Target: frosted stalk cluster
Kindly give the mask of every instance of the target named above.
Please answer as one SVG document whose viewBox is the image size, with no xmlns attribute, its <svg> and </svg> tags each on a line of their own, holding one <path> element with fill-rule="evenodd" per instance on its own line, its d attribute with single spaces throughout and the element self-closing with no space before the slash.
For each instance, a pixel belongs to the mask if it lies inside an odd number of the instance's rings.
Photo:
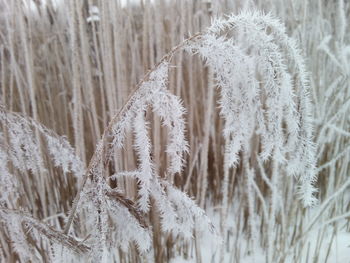
<svg viewBox="0 0 350 263">
<path fill-rule="evenodd" d="M 292 175 L 296 175 L 300 181 L 300 193 L 305 205 L 311 205 L 315 203 L 314 193 L 315 171 L 315 157 L 313 139 L 313 128 L 311 114 L 311 103 L 309 97 L 307 75 L 302 57 L 294 41 L 286 35 L 284 26 L 277 20 L 269 15 L 262 14 L 258 12 L 244 12 L 236 16 L 230 16 L 226 19 L 217 19 L 200 38 L 195 39 L 185 48 L 191 52 L 200 55 L 215 72 L 215 80 L 221 92 L 221 113 L 225 120 L 225 125 L 223 133 L 226 140 L 226 164 L 228 168 L 237 166 L 240 161 L 240 153 L 245 152 L 249 153 L 251 140 L 254 135 L 259 135 L 261 145 L 260 158 L 265 161 L 272 160 L 287 166 L 286 173 Z M 232 37 L 222 36 L 222 34 L 233 30 Z M 291 73 L 295 73 L 295 81 L 292 80 Z"/>
<path fill-rule="evenodd" d="M 135 244 L 140 252 L 145 252 L 150 249 L 152 242 L 152 237 L 151 233 L 144 223 L 143 219 L 150 211 L 151 202 L 152 198 L 160 217 L 162 230 L 184 238 L 191 238 L 195 229 L 214 234 L 214 230 L 204 211 L 200 208 L 185 194 L 163 179 L 161 175 L 157 174 L 152 156 L 152 144 L 148 134 L 149 126 L 145 116 L 149 107 L 154 113 L 160 117 L 162 125 L 167 128 L 168 136 L 166 151 L 168 162 L 167 175 L 173 175 L 182 171 L 184 164 L 184 155 L 188 150 L 187 142 L 185 138 L 185 124 L 183 116 L 185 111 L 179 98 L 169 92 L 167 88 L 169 64 L 167 61 L 163 61 L 155 68 L 141 84 L 119 113 L 117 119 L 113 119 L 109 130 L 104 136 L 97 147 L 96 156 L 92 163 L 92 169 L 90 173 L 92 178 L 84 189 L 80 202 L 79 211 L 88 210 L 90 215 L 95 215 L 90 218 L 90 224 L 98 226 L 94 234 L 92 249 L 94 257 L 99 260 L 106 256 L 113 246 L 118 246 L 125 251 L 129 248 L 130 241 Z M 138 185 L 136 205 L 130 200 L 125 198 L 123 193 L 117 188 L 112 189 L 106 182 L 104 176 L 102 159 L 116 157 L 117 149 L 122 150 L 127 132 L 132 133 L 134 138 L 134 149 L 137 156 L 137 169 L 133 171 L 120 171 L 110 177 L 114 181 L 119 178 L 130 177 L 135 179 Z M 111 142 L 106 144 L 105 139 Z"/>
</svg>

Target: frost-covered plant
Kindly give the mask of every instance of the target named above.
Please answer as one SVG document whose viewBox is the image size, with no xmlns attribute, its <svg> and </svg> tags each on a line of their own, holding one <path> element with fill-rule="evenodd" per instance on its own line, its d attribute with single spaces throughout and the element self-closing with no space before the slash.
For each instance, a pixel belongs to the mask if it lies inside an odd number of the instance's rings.
<svg viewBox="0 0 350 263">
<path fill-rule="evenodd" d="M 0 175 L 1 173 L 0 182 L 0 192 L 2 193 L 0 197 L 0 204 L 4 204 L 9 203 L 13 200 L 10 199 L 15 199 L 15 197 L 11 197 L 11 194 L 16 195 L 16 188 L 18 184 L 17 180 L 16 179 L 11 173 L 9 170 L 8 165 L 9 160 L 7 154 L 2 150 L 0 150 Z"/>
<path fill-rule="evenodd" d="M 166 181 L 165 176 L 157 174 L 152 156 L 152 147 L 148 132 L 148 126 L 145 117 L 148 107 L 152 108 L 153 112 L 161 118 L 163 126 L 167 128 L 168 134 L 168 143 L 166 149 L 169 164 L 166 174 L 171 175 L 181 172 L 184 164 L 183 154 L 187 152 L 187 143 L 185 137 L 185 126 L 183 117 L 184 111 L 180 100 L 167 90 L 169 64 L 168 55 L 147 75 L 122 109 L 112 120 L 106 129 L 91 161 L 88 170 L 89 178 L 84 183 L 83 189 L 76 199 L 67 224 L 66 231 L 68 232 L 73 218 L 77 212 L 89 211 L 91 224 L 99 226 L 94 230 L 93 247 L 95 258 L 100 259 L 116 245 L 126 251 L 130 241 L 134 241 L 141 253 L 149 250 L 151 243 L 151 233 L 143 220 L 150 211 L 150 198 L 152 198 L 160 216 L 162 231 L 188 238 L 192 237 L 194 229 L 203 231 L 208 229 L 213 233 L 212 225 L 202 209 L 198 207 L 189 197 Z M 137 157 L 138 166 L 136 170 L 117 172 L 109 178 L 113 180 L 127 177 L 134 178 L 138 184 L 136 205 L 130 200 L 125 199 L 121 190 L 117 187 L 113 189 L 109 186 L 105 177 L 104 171 L 112 157 L 118 158 L 116 151 L 122 149 L 127 132 L 133 132 L 134 138 L 134 147 Z M 109 231 L 113 228 L 118 231 Z"/>
<path fill-rule="evenodd" d="M 245 175 L 245 180 L 249 211 L 249 221 L 253 243 L 256 248 L 258 223 L 255 219 L 256 195 L 260 198 L 264 208 L 264 213 L 269 235 L 267 243 L 269 263 L 273 260 L 273 240 L 270 234 L 274 232 L 274 224 L 277 213 L 283 206 L 280 190 L 282 175 L 295 175 L 300 182 L 298 192 L 305 206 L 313 205 L 316 201 L 314 184 L 316 179 L 315 167 L 316 163 L 315 152 L 313 140 L 312 107 L 309 96 L 308 80 L 302 56 L 295 42 L 286 35 L 284 26 L 276 19 L 270 15 L 266 15 L 259 12 L 243 12 L 238 15 L 233 15 L 223 19 L 214 20 L 212 24 L 203 34 L 189 42 L 186 48 L 189 52 L 200 55 L 214 72 L 215 81 L 221 92 L 220 106 L 222 115 L 225 120 L 223 133 L 225 140 L 223 191 L 222 232 L 226 233 L 226 221 L 228 205 L 228 196 L 229 174 L 230 169 L 240 167 Z M 261 174 L 265 173 L 263 166 L 269 167 L 269 176 L 262 175 L 262 179 L 271 190 L 271 196 L 268 210 L 260 190 L 254 179 L 256 169 Z"/>
<path fill-rule="evenodd" d="M 35 252 L 35 248 L 29 240 L 33 240 L 36 242 L 40 242 L 45 243 L 48 249 L 50 249 L 50 243 L 58 245 L 78 254 L 82 254 L 88 252 L 91 248 L 81 243 L 73 237 L 64 234 L 56 230 L 52 227 L 34 218 L 30 215 L 22 211 L 4 208 L 0 207 L 0 222 L 5 225 L 8 236 L 11 241 L 13 248 L 20 260 L 24 262 L 33 261 L 41 261 Z"/>
<path fill-rule="evenodd" d="M 226 169 L 237 166 L 239 159 L 239 154 L 243 151 L 249 152 L 252 137 L 256 134 L 260 137 L 261 150 L 258 154 L 263 161 L 271 159 L 275 160 L 280 164 L 287 164 L 287 173 L 293 175 L 300 176 L 300 192 L 305 205 L 312 205 L 315 201 L 313 194 L 315 190 L 313 186 L 315 179 L 315 162 L 312 132 L 311 105 L 308 93 L 308 83 L 303 59 L 294 41 L 286 35 L 284 27 L 281 23 L 270 15 L 265 15 L 258 12 L 244 12 L 238 15 L 231 16 L 224 20 L 220 19 L 215 20 L 206 32 L 198 38 L 193 40 L 186 48 L 191 52 L 198 54 L 203 57 L 208 65 L 214 70 L 216 82 L 221 91 L 221 113 L 225 120 L 224 135 L 226 139 L 225 163 Z M 220 34 L 229 31 L 234 31 L 232 37 L 224 37 Z M 294 63 L 290 73 L 287 62 Z M 292 82 L 291 73 L 295 73 L 296 80 Z"/>
<path fill-rule="evenodd" d="M 114 116 L 105 130 L 86 169 L 68 142 L 29 118 L 1 110 L 0 119 L 4 129 L 0 139 L 5 148 L 0 152 L 1 170 L 4 174 L 1 182 L 8 183 L 1 198 L 2 205 L 0 214 L 9 235 L 13 235 L 12 228 L 29 227 L 55 243 L 53 247 L 53 258 L 75 261 L 74 256 L 70 256 L 73 244 L 77 244 L 79 253 L 86 254 L 95 262 L 116 257 L 118 247 L 126 251 L 133 242 L 141 254 L 149 251 L 152 244 L 152 232 L 148 219 L 156 214 L 160 218 L 161 230 L 166 233 L 171 233 L 176 237 L 191 238 L 194 232 L 208 230 L 213 233 L 213 227 L 202 209 L 198 207 L 192 199 L 175 187 L 169 179 L 182 172 L 184 165 L 184 155 L 188 150 L 185 134 L 184 109 L 180 100 L 168 90 L 170 62 L 176 52 L 183 49 L 201 56 L 213 72 L 216 83 L 221 93 L 220 105 L 225 124 L 223 132 L 226 143 L 224 157 L 222 234 L 225 230 L 230 168 L 241 168 L 245 177 L 251 234 L 255 243 L 258 238 L 255 206 L 258 196 L 263 206 L 263 213 L 268 229 L 268 261 L 272 262 L 273 237 L 275 217 L 282 204 L 279 186 L 284 174 L 294 175 L 300 180 L 299 191 L 306 206 L 314 204 L 315 159 L 312 139 L 311 103 L 309 99 L 307 78 L 302 57 L 294 42 L 286 35 L 284 27 L 273 17 L 256 12 L 245 12 L 236 16 L 232 15 L 225 20 L 217 19 L 205 32 L 196 34 L 174 48 L 145 76 L 119 112 Z M 16 209 L 16 205 L 10 203 L 9 192 L 18 185 L 7 164 L 11 162 L 15 169 L 23 173 L 41 174 L 46 172 L 45 163 L 48 159 L 41 153 L 44 147 L 40 138 L 44 139 L 49 156 L 65 175 L 72 172 L 77 176 L 80 187 L 74 201 L 63 231 L 55 231 L 49 226 Z M 152 157 L 153 147 L 149 134 L 150 126 L 146 117 L 151 112 L 159 117 L 167 135 L 166 158 L 167 168 L 164 174 L 160 174 Z M 112 162 L 120 157 L 128 133 L 133 134 L 133 145 L 137 160 L 136 169 L 131 171 L 117 171 L 117 164 Z M 129 197 L 118 184 L 119 179 L 132 178 L 136 183 L 136 197 Z M 31 248 L 24 247 L 25 237 L 20 230 L 13 239 L 22 247 L 25 254 L 20 255 L 22 261 L 31 258 Z M 256 179 L 259 175 L 272 193 L 267 204 L 259 189 Z M 10 223 L 15 217 L 17 224 Z M 21 249 L 14 248 L 20 254 Z"/>
<path fill-rule="evenodd" d="M 209 231 L 214 234 L 213 227 L 203 211 L 184 193 L 177 189 L 156 173 L 151 156 L 152 152 L 152 146 L 148 134 L 148 128 L 145 116 L 148 107 L 152 107 L 154 113 L 160 116 L 162 123 L 168 130 L 168 139 L 167 152 L 169 164 L 166 174 L 171 175 L 181 172 L 184 164 L 183 154 L 187 152 L 187 143 L 185 137 L 184 110 L 180 100 L 167 90 L 169 64 L 167 56 L 155 69 L 146 76 L 120 112 L 114 117 L 106 129 L 89 165 L 81 189 L 78 193 L 63 233 L 61 237 L 70 238 L 70 234 L 86 229 L 91 233 L 85 242 L 85 249 L 77 252 L 90 251 L 93 260 L 102 261 L 107 255 L 112 256 L 117 247 L 127 250 L 130 242 L 134 242 L 142 253 L 150 249 L 152 241 L 151 231 L 145 219 L 150 210 L 150 198 L 152 198 L 160 214 L 162 230 L 167 232 L 187 238 L 191 238 L 194 230 Z M 2 180 L 7 181 L 12 177 L 6 166 L 8 157 L 18 170 L 39 173 L 45 171 L 44 159 L 41 152 L 41 143 L 37 133 L 45 138 L 48 151 L 56 166 L 61 167 L 64 173 L 72 172 L 80 179 L 84 171 L 82 163 L 66 140 L 57 136 L 33 120 L 2 109 L 0 116 L 9 138 L 8 155 L 1 153 L 4 175 Z M 136 204 L 131 200 L 127 199 L 118 187 L 112 189 L 105 177 L 110 158 L 115 157 L 116 150 L 122 149 L 126 133 L 132 131 L 134 135 L 134 146 L 138 159 L 138 169 L 134 171 L 119 172 L 109 178 L 113 180 L 123 177 L 131 177 L 136 179 L 138 183 L 138 193 Z M 71 229 L 72 221 L 78 214 L 85 217 L 86 213 L 90 216 L 84 221 L 78 230 Z M 34 221 L 28 220 L 17 211 L 14 215 L 35 228 Z M 2 209 L 2 215 L 6 215 L 11 212 L 7 207 L 16 207 L 5 203 Z M 6 222 L 10 231 L 10 217 L 4 216 Z M 65 251 L 56 245 L 56 254 Z M 3 198 L 7 200 L 8 193 L 4 191 Z M 15 185 L 15 181 L 11 182 L 8 187 Z M 20 253 L 21 249 L 16 249 L 16 253 Z M 67 249 L 71 249 L 63 242 Z"/>
<path fill-rule="evenodd" d="M 1 174 L 0 179 L 0 219 L 11 242 L 13 248 L 20 260 L 25 262 L 29 260 L 38 260 L 35 252 L 35 248 L 28 240 L 27 234 L 34 238 L 34 236 L 41 237 L 47 241 L 54 241 L 78 252 L 87 251 L 87 248 L 80 250 L 78 243 L 73 237 L 69 237 L 53 229 L 48 225 L 33 218 L 25 212 L 17 210 L 21 200 L 24 188 L 18 175 L 25 177 L 29 174 L 33 177 L 37 177 L 44 176 L 47 171 L 45 164 L 45 159 L 44 154 L 41 148 L 45 146 L 55 166 L 61 168 L 65 177 L 70 173 L 74 174 L 79 181 L 84 172 L 83 165 L 66 139 L 57 135 L 32 119 L 19 114 L 7 111 L 2 106 L 0 109 L 0 122 L 4 131 L 0 135 L 0 142 L 1 146 L 0 155 L 0 170 Z M 37 231 L 33 234 L 31 230 Z"/>
<path fill-rule="evenodd" d="M 33 173 L 37 173 L 45 171 L 44 158 L 42 151 L 40 147 L 42 143 L 36 133 L 40 134 L 46 143 L 46 147 L 55 166 L 61 168 L 65 174 L 71 172 L 79 179 L 84 173 L 84 166 L 79 158 L 75 155 L 74 150 L 69 143 L 64 137 L 59 136 L 34 120 L 16 113 L 6 111 L 3 107 L 0 110 L 0 121 L 6 131 L 6 133 L 1 134 L 1 140 L 7 156 L 15 167 L 22 172 L 26 171 L 30 171 Z M 7 140 L 7 145 L 4 144 Z"/>
</svg>

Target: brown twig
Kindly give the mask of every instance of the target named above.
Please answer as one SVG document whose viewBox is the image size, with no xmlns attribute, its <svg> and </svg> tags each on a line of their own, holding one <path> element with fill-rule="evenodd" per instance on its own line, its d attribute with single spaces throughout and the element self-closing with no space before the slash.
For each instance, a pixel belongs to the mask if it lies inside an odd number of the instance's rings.
<svg viewBox="0 0 350 263">
<path fill-rule="evenodd" d="M 40 220 L 36 219 L 22 211 L 4 208 L 1 207 L 0 210 L 6 214 L 12 214 L 16 215 L 20 217 L 23 223 L 27 224 L 29 226 L 35 228 L 39 232 L 45 236 L 51 241 L 56 242 L 78 253 L 83 254 L 89 251 L 90 247 L 76 240 L 72 237 L 58 231 L 49 225 L 40 221 Z"/>
<path fill-rule="evenodd" d="M 132 200 L 126 198 L 121 194 L 115 191 L 108 191 L 106 194 L 107 196 L 116 200 L 116 201 L 120 203 L 128 209 L 128 210 L 135 218 L 143 228 L 147 228 L 148 227 L 144 219 L 139 211 L 135 208 L 134 203 Z"/>
</svg>

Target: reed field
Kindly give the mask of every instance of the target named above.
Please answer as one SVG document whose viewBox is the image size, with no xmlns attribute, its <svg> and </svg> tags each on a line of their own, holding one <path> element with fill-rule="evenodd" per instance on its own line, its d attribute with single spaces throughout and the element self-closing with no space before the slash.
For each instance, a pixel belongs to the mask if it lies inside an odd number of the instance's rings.
<svg viewBox="0 0 350 263">
<path fill-rule="evenodd" d="M 346 0 L 150 0 L 0 0 L 0 262 L 162 262 L 299 263 L 350 263 L 350 2 Z"/>
</svg>

